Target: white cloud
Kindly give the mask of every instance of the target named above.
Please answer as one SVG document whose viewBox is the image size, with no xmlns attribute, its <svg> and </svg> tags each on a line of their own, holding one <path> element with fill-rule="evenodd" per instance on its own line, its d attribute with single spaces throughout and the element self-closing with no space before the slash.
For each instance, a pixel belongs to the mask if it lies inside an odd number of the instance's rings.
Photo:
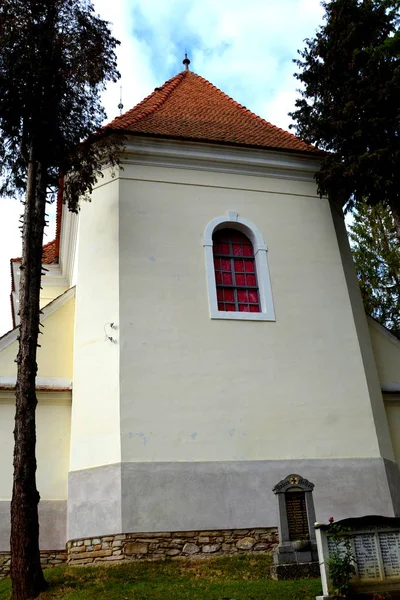
<svg viewBox="0 0 400 600">
<path fill-rule="evenodd" d="M 296 67 L 291 60 L 297 57 L 297 49 L 304 48 L 304 39 L 312 36 L 322 20 L 323 10 L 318 0 L 249 0 L 245 3 L 241 0 L 192 0 L 188 2 L 184 0 L 132 0 L 129 4 L 133 18 L 133 27 L 139 29 L 153 41 L 153 59 L 161 78 L 167 70 L 162 63 L 171 65 L 171 51 L 176 65 L 176 72 L 180 69 L 185 45 L 188 46 L 191 68 L 256 113 L 273 122 L 276 114 L 280 120 L 276 124 L 287 129 L 290 119 L 286 114 L 293 109 L 297 82 L 293 76 Z M 280 109 L 276 110 L 278 101 Z"/>
<path fill-rule="evenodd" d="M 120 86 L 122 86 L 122 97 L 125 111 L 132 107 L 153 91 L 157 83 L 157 78 L 150 65 L 151 50 L 146 40 L 133 37 L 131 33 L 133 29 L 132 13 L 129 2 L 123 0 L 119 2 L 111 2 L 107 0 L 94 0 L 95 11 L 104 19 L 110 22 L 113 36 L 122 42 L 117 49 L 118 68 L 122 78 L 116 83 L 110 83 L 103 97 L 103 102 L 107 115 L 107 120 L 111 120 L 119 114 L 118 106 L 120 99 Z"/>
</svg>

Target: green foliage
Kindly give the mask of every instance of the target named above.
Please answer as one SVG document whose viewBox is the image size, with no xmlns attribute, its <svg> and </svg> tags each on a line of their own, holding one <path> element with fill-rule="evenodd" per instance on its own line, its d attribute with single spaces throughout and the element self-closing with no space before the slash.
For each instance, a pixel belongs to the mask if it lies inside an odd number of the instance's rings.
<svg viewBox="0 0 400 600">
<path fill-rule="evenodd" d="M 57 188 L 60 174 L 69 173 L 64 190 L 64 197 L 72 210 L 77 210 L 78 197 L 91 189 L 104 161 L 115 163 L 115 141 L 102 135 L 92 136 L 100 127 L 105 115 L 100 102 L 100 95 L 107 81 L 116 81 L 119 76 L 116 66 L 115 48 L 119 42 L 112 37 L 108 24 L 97 16 L 89 0 L 3 0 L 0 4 L 0 156 L 1 194 L 14 195 L 25 190 L 29 154 L 40 168 L 48 190 Z"/>
<path fill-rule="evenodd" d="M 64 566 L 46 570 L 46 578 L 49 583 L 49 589 L 39 596 L 41 600 L 122 600 L 126 599 L 145 600 L 215 600 L 219 598 L 234 598 L 238 600 L 249 600 L 269 598 L 276 600 L 315 600 L 315 596 L 321 593 L 321 584 L 319 579 L 288 581 L 271 581 L 269 574 L 269 569 L 272 562 L 270 555 L 242 555 L 238 556 L 217 557 L 206 560 L 171 560 L 152 562 L 147 561 L 105 566 L 68 568 Z M 0 600 L 9 600 L 10 583 L 8 579 L 0 581 Z"/>
<path fill-rule="evenodd" d="M 337 198 L 351 208 L 354 203 L 363 200 L 372 205 L 379 203 L 391 206 L 396 220 L 400 221 L 400 49 L 399 13 L 400 0 L 333 0 L 321 3 L 325 10 L 325 24 L 320 27 L 313 39 L 307 39 L 305 49 L 299 52 L 301 58 L 295 61 L 301 71 L 294 75 L 302 83 L 301 96 L 296 102 L 296 109 L 291 115 L 295 122 L 294 128 L 300 137 L 329 153 L 323 161 L 322 168 L 316 176 L 320 194 L 327 194 Z"/>
<path fill-rule="evenodd" d="M 352 549 L 351 540 L 347 531 L 338 525 L 332 524 L 329 529 L 328 535 L 331 545 L 328 563 L 329 573 L 329 578 L 336 596 L 347 597 L 350 591 L 350 581 L 353 574 L 355 574 L 355 560 Z"/>
<path fill-rule="evenodd" d="M 355 265 L 366 312 L 390 330 L 395 335 L 400 337 L 400 243 L 396 233 L 395 223 L 389 209 L 379 204 L 373 207 L 368 206 L 365 202 L 361 202 L 353 212 L 354 220 L 349 226 L 349 233 Z"/>
</svg>

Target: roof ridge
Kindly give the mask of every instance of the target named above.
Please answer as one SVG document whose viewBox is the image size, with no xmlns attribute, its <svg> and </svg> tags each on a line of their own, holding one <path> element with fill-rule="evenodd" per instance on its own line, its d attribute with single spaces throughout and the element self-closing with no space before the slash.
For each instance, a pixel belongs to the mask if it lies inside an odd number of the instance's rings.
<svg viewBox="0 0 400 600">
<path fill-rule="evenodd" d="M 132 119 L 131 123 L 135 124 L 144 118 L 157 111 L 166 101 L 184 79 L 189 71 L 184 70 L 166 81 L 162 86 L 158 87 L 140 102 L 127 112 L 114 118 L 112 122 L 116 122 L 121 119 L 126 119 L 127 115 L 132 112 L 137 112 L 138 108 L 145 104 L 156 94 L 166 88 L 159 101 L 150 106 L 141 113 Z M 110 125 L 105 125 L 106 130 Z"/>
<path fill-rule="evenodd" d="M 301 140 L 306 143 L 295 135 L 288 131 L 273 124 L 255 113 L 239 103 L 230 96 L 224 92 L 219 88 L 203 77 L 192 71 L 191 73 L 203 81 L 203 82 L 233 103 L 233 104 L 239 108 L 244 112 L 249 114 L 256 119 L 262 123 L 267 125 L 275 130 L 283 133 L 292 137 L 297 141 Z"/>
</svg>

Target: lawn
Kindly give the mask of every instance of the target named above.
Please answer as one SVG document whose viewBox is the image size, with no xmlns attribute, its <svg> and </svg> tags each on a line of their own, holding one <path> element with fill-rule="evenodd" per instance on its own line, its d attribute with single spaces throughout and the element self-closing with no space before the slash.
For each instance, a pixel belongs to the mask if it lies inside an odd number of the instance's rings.
<svg viewBox="0 0 400 600">
<path fill-rule="evenodd" d="M 230 557 L 218 557 L 207 560 L 170 560 L 159 562 L 137 562 L 120 565 L 70 568 L 64 566 L 46 570 L 45 574 L 49 584 L 49 590 L 40 596 L 40 600 L 220 600 L 230 599 L 239 600 L 315 600 L 315 596 L 321 593 L 320 579 L 274 582 L 269 577 L 270 556 L 241 555 Z M 0 580 L 0 600 L 9 600 L 11 587 L 9 579 Z"/>
</svg>

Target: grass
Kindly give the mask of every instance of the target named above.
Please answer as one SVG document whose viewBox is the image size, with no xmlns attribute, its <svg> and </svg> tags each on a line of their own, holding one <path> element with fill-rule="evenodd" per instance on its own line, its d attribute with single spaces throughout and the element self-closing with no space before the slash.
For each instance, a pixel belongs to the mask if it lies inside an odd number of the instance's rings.
<svg viewBox="0 0 400 600">
<path fill-rule="evenodd" d="M 315 600 L 315 596 L 321 593 L 320 579 L 275 582 L 269 578 L 270 556 L 259 556 L 242 555 L 231 557 L 220 557 L 207 560 L 170 560 L 159 562 L 139 562 L 117 565 L 90 567 L 69 567 L 63 566 L 45 570 L 45 576 L 49 583 L 49 589 L 40 596 L 41 600 L 228 600 Z M 0 600 L 9 600 L 11 588 L 10 579 L 0 580 Z"/>
</svg>

